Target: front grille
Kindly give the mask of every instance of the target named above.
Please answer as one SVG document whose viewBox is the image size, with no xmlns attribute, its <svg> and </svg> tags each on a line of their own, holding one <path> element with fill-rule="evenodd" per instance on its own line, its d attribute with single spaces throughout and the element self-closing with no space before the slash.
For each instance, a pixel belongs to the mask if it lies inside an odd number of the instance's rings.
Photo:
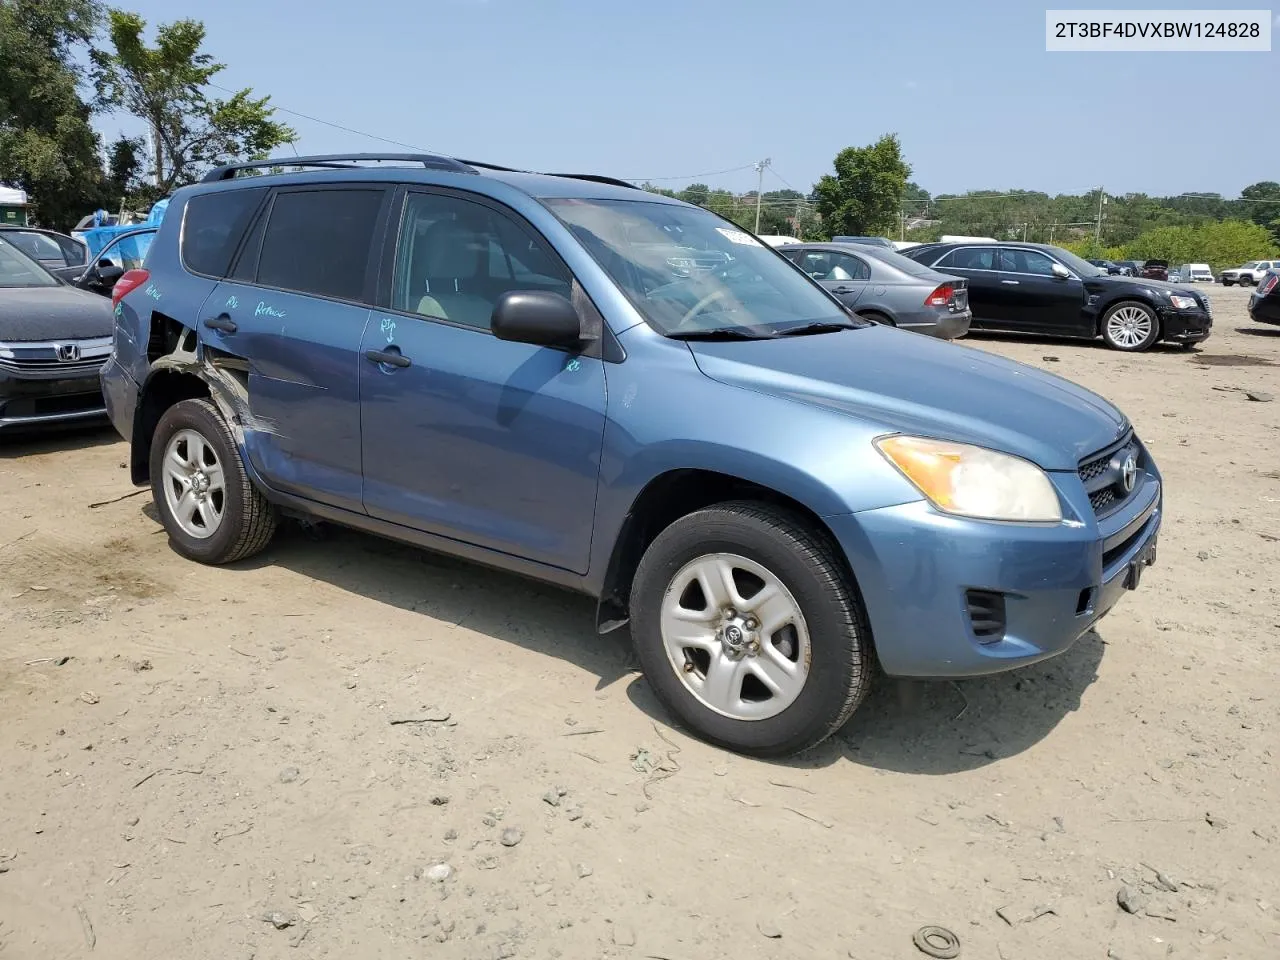
<svg viewBox="0 0 1280 960">
<path fill-rule="evenodd" d="M 18 341 L 0 342 L 0 370 L 26 375 L 41 379 L 92 374 L 98 372 L 110 355 L 112 344 L 111 336 L 89 339 L 34 342 Z"/>
<path fill-rule="evenodd" d="M 1119 507 L 1136 491 L 1141 484 L 1144 473 L 1145 453 L 1131 430 L 1121 439 L 1107 448 L 1081 462 L 1077 470 L 1096 515 L 1104 515 Z M 1130 488 L 1125 487 L 1124 466 L 1131 456 L 1133 460 L 1135 470 Z"/>
</svg>

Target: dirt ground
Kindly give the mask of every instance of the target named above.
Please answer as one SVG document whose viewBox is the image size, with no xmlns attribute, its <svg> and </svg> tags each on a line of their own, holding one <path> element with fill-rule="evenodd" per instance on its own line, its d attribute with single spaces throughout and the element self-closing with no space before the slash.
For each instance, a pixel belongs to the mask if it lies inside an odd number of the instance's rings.
<svg viewBox="0 0 1280 960">
<path fill-rule="evenodd" d="M 1273 958 L 1280 955 L 1280 780 L 1277 699 L 1280 659 L 1280 402 L 1251 402 L 1243 389 L 1279 391 L 1280 336 L 1247 320 L 1245 291 L 1214 289 L 1216 332 L 1201 352 L 1166 349 L 1131 358 L 1089 344 L 968 338 L 962 348 L 996 351 L 1073 378 L 1119 403 L 1164 469 L 1168 495 L 1159 562 L 1110 616 L 1063 657 L 1016 673 L 960 683 L 884 683 L 837 738 L 793 762 L 770 764 L 727 755 L 673 729 L 636 671 L 626 635 L 595 636 L 591 601 L 348 531 L 316 539 L 293 526 L 254 562 L 222 570 L 184 563 L 168 547 L 146 494 L 98 505 L 129 492 L 125 446 L 107 430 L 0 448 L 0 958 L 560 958 L 914 958 L 916 929 L 938 923 L 959 935 L 962 958 Z"/>
</svg>

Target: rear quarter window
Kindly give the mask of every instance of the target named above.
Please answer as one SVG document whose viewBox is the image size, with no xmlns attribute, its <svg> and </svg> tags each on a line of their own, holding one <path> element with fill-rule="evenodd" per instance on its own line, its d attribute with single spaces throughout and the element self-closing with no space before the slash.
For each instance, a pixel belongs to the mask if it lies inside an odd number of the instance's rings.
<svg viewBox="0 0 1280 960">
<path fill-rule="evenodd" d="M 258 207 L 265 192 L 264 188 L 226 190 L 197 195 L 188 201 L 185 209 L 181 238 L 181 255 L 184 266 L 193 273 L 216 278 L 225 278 L 232 259 L 250 221 Z"/>
</svg>

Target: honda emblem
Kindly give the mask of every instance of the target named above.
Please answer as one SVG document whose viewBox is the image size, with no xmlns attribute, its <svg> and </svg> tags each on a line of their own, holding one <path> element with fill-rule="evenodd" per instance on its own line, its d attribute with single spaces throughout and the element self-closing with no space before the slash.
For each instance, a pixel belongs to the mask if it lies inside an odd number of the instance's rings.
<svg viewBox="0 0 1280 960">
<path fill-rule="evenodd" d="M 81 356 L 81 351 L 79 345 L 74 343 L 67 344 L 58 344 L 56 348 L 57 352 L 57 357 L 60 362 L 74 362 L 80 360 Z"/>
</svg>

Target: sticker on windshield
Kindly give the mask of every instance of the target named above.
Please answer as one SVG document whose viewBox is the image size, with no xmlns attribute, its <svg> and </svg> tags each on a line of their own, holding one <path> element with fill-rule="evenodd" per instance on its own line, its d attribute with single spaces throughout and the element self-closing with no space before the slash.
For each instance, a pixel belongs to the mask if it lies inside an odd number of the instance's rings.
<svg viewBox="0 0 1280 960">
<path fill-rule="evenodd" d="M 718 233 L 724 236 L 732 243 L 743 245 L 755 245 L 756 241 L 751 235 L 742 231 L 735 230 L 728 228 L 716 228 Z"/>
</svg>

